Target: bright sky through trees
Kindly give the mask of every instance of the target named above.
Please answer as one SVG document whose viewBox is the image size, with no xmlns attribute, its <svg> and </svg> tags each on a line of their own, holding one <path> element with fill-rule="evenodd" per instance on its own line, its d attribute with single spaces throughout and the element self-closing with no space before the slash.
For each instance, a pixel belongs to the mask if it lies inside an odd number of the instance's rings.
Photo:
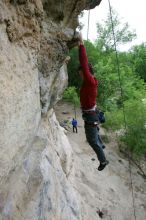
<svg viewBox="0 0 146 220">
<path fill-rule="evenodd" d="M 122 22 L 128 22 L 132 30 L 135 29 L 137 34 L 137 39 L 133 41 L 132 45 L 143 43 L 141 42 L 146 42 L 146 30 L 145 26 L 146 18 L 146 0 L 132 1 L 134 0 L 110 0 L 111 2 L 112 7 L 117 11 Z M 96 23 L 98 22 L 102 22 L 102 20 L 106 20 L 107 14 L 109 11 L 108 0 L 102 0 L 101 4 L 97 7 L 94 9 L 90 11 L 90 21 L 89 38 L 92 42 L 93 41 L 97 38 Z M 87 39 L 87 31 L 88 17 L 88 13 L 89 12 L 85 11 L 84 16 L 80 20 L 84 25 L 84 27 L 82 31 L 84 39 Z M 129 46 L 123 46 L 122 50 L 123 49 L 127 49 L 131 44 L 127 45 Z"/>
</svg>

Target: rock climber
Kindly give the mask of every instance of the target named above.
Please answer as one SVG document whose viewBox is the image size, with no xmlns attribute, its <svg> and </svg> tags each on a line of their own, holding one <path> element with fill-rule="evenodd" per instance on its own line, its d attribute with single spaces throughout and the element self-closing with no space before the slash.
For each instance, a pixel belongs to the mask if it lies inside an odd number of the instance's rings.
<svg viewBox="0 0 146 220">
<path fill-rule="evenodd" d="M 82 115 L 84 122 L 84 126 L 85 130 L 86 138 L 90 146 L 92 147 L 96 154 L 100 163 L 98 170 L 101 171 L 104 169 L 109 162 L 106 158 L 103 149 L 105 147 L 102 143 L 101 139 L 99 138 L 98 119 L 98 112 L 96 106 L 96 102 L 97 90 L 98 82 L 94 75 L 92 65 L 88 63 L 88 59 L 86 54 L 86 50 L 84 44 L 81 33 L 80 33 L 78 42 L 79 48 L 79 57 L 80 65 L 78 69 L 80 76 L 82 80 L 82 84 L 80 90 L 80 102 L 82 111 Z"/>
<path fill-rule="evenodd" d="M 73 132 L 75 132 L 75 130 L 77 134 L 77 120 L 73 118 L 72 123 L 73 128 Z"/>
</svg>

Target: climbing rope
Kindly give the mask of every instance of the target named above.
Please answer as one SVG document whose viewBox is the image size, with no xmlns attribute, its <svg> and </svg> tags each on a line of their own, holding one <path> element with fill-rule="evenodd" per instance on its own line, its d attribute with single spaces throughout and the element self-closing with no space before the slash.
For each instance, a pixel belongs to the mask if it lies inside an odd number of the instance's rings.
<svg viewBox="0 0 146 220">
<path fill-rule="evenodd" d="M 122 100 L 122 107 L 123 111 L 124 121 L 125 130 L 127 130 L 126 116 L 125 111 L 124 102 L 124 98 L 121 80 L 120 69 L 120 67 L 118 55 L 116 43 L 116 39 L 115 34 L 113 21 L 112 12 L 112 8 L 110 2 L 110 0 L 108 0 L 109 6 L 110 16 L 112 28 L 113 37 L 114 41 L 114 46 L 116 57 L 117 69 L 119 81 L 120 87 L 121 96 Z"/>
<path fill-rule="evenodd" d="M 89 38 L 89 31 L 90 19 L 90 10 L 89 8 L 88 15 L 88 20 L 87 33 L 87 42 Z"/>
<path fill-rule="evenodd" d="M 110 15 L 111 22 L 113 35 L 114 43 L 114 47 L 116 56 L 117 70 L 119 79 L 120 87 L 122 102 L 123 113 L 124 119 L 125 130 L 127 131 L 127 128 L 126 117 L 124 103 L 124 98 L 122 86 L 121 80 L 120 69 L 118 54 L 117 50 L 116 41 L 115 33 L 114 28 L 112 13 L 112 9 L 111 5 L 110 0 L 108 0 Z M 130 181 L 131 187 L 132 197 L 133 211 L 134 219 L 136 220 L 136 210 L 135 205 L 134 190 L 133 184 L 132 177 L 131 165 L 130 156 L 128 156 L 129 161 L 129 165 Z"/>
<path fill-rule="evenodd" d="M 60 5 L 60 9 L 59 20 L 61 20 L 61 22 L 64 18 L 63 5 L 64 1 L 63 3 L 63 0 L 60 0 L 59 5 Z"/>
<path fill-rule="evenodd" d="M 74 118 L 77 119 L 76 109 L 76 105 L 74 100 Z"/>
</svg>

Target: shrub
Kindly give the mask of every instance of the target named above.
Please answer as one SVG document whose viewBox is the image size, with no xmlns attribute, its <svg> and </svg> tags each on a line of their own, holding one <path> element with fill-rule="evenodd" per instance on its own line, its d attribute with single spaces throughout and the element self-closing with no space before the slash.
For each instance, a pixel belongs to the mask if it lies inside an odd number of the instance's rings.
<svg viewBox="0 0 146 220">
<path fill-rule="evenodd" d="M 76 88 L 74 87 L 69 87 L 64 91 L 63 98 L 64 100 L 70 102 L 76 106 L 79 106 L 80 104 L 79 98 L 77 92 L 76 93 Z"/>
<path fill-rule="evenodd" d="M 145 154 L 146 152 L 146 132 L 145 128 L 146 122 L 146 106 L 142 101 L 134 100 L 130 100 L 132 101 L 128 101 L 125 103 L 126 115 L 126 123 L 127 125 L 126 134 L 122 139 L 130 149 L 133 152 L 138 155 Z"/>
<path fill-rule="evenodd" d="M 107 128 L 105 129 L 110 129 L 115 130 L 120 129 L 122 128 L 124 124 L 124 120 L 123 111 L 119 109 L 115 109 L 115 110 L 108 112 L 105 113 L 106 122 L 107 123 L 103 124 L 103 127 Z"/>
<path fill-rule="evenodd" d="M 120 138 L 121 141 L 130 149 L 134 154 L 138 156 L 142 155 L 146 155 L 146 127 L 145 129 L 146 121 L 146 104 L 139 100 L 135 100 L 134 99 L 124 102 L 125 115 L 126 123 L 126 129 L 125 126 L 123 110 L 121 109 L 116 109 L 110 112 L 106 112 L 105 115 L 106 119 L 106 123 L 102 125 L 107 129 L 118 130 L 125 130 L 125 131 Z"/>
</svg>

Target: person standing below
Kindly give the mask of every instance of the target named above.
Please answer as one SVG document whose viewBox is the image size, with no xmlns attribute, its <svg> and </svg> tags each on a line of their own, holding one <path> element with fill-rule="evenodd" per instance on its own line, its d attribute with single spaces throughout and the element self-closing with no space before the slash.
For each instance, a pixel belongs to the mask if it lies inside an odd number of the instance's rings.
<svg viewBox="0 0 146 220">
<path fill-rule="evenodd" d="M 79 73 L 82 80 L 82 84 L 80 90 L 80 102 L 82 110 L 82 118 L 83 116 L 85 130 L 86 138 L 90 146 L 92 147 L 96 154 L 100 163 L 100 164 L 97 170 L 102 171 L 110 161 L 107 161 L 102 147 L 102 144 L 99 138 L 99 130 L 97 129 L 98 123 L 98 115 L 96 107 L 96 102 L 97 90 L 98 82 L 96 78 L 94 76 L 93 70 L 91 64 L 88 64 L 88 59 L 86 54 L 86 50 L 83 41 L 82 36 L 80 33 L 78 45 L 79 43 L 79 58 L 80 64 L 79 69 Z"/>
<path fill-rule="evenodd" d="M 73 118 L 72 123 L 73 128 L 73 132 L 75 132 L 75 130 L 77 134 L 77 120 Z"/>
</svg>

